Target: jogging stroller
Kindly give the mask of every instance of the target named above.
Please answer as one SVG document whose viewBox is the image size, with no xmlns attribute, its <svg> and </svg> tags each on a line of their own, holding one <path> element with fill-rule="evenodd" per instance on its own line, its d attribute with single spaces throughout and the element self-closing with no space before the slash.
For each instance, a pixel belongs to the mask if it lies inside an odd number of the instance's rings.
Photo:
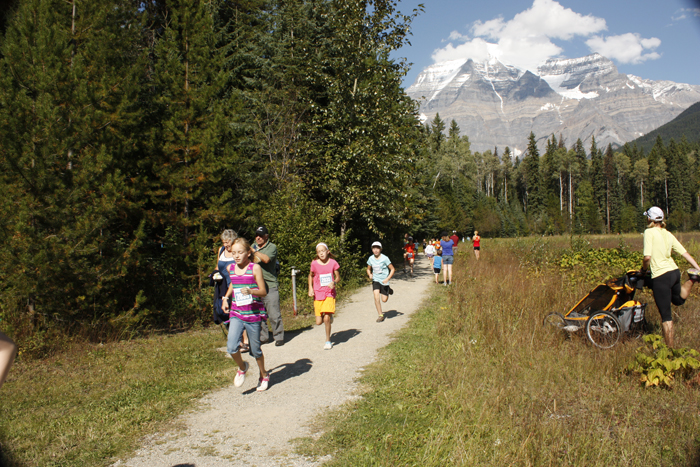
<svg viewBox="0 0 700 467">
<path fill-rule="evenodd" d="M 597 286 L 585 296 L 572 308 L 565 315 L 555 312 L 549 313 L 544 319 L 544 325 L 550 325 L 571 333 L 584 329 L 589 340 L 596 346 L 603 349 L 611 348 L 617 343 L 624 332 L 639 338 L 646 330 L 645 310 L 647 305 L 635 300 L 634 296 L 637 289 L 641 289 L 645 283 L 645 275 L 638 271 L 629 271 L 619 279 L 611 279 Z"/>
</svg>

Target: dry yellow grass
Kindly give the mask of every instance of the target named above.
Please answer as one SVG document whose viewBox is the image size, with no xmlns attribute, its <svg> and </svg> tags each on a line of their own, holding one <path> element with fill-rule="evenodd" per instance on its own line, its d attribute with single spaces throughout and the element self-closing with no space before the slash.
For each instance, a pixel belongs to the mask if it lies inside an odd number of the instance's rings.
<svg viewBox="0 0 700 467">
<path fill-rule="evenodd" d="M 622 372 L 642 342 L 627 339 L 608 351 L 598 350 L 579 334 L 568 336 L 560 330 L 544 328 L 542 320 L 546 312 L 567 310 L 591 289 L 592 283 L 577 282 L 551 265 L 561 250 L 569 246 L 569 238 L 483 241 L 481 259 L 477 264 L 470 250 L 461 252 L 455 267 L 455 282 L 447 297 L 443 286 L 435 289 L 437 296 L 428 308 L 414 318 L 410 328 L 387 350 L 386 359 L 369 371 L 364 381 L 373 388 L 364 399 L 353 406 L 350 411 L 330 418 L 332 429 L 309 452 L 335 452 L 334 465 L 465 465 L 579 466 L 640 465 L 698 465 L 700 418 L 697 387 L 679 383 L 673 390 L 643 389 L 635 377 Z M 678 345 L 700 349 L 700 299 L 696 294 L 675 312 Z M 592 246 L 617 247 L 620 236 L 589 238 Z M 660 320 L 651 296 L 645 293 L 637 298 L 651 302 L 647 312 L 652 326 Z M 696 234 L 679 236 L 693 254 L 697 254 Z M 623 238 L 632 249 L 641 249 L 641 235 Z M 601 279 L 612 272 L 600 271 Z"/>
</svg>

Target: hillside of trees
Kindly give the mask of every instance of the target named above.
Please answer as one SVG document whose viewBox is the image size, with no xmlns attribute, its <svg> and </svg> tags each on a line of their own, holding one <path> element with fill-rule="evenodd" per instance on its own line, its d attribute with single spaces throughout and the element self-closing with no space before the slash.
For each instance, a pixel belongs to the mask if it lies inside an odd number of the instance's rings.
<svg viewBox="0 0 700 467">
<path fill-rule="evenodd" d="M 458 126 L 453 121 L 445 134 L 446 123 L 437 116 L 425 126 L 424 184 L 432 188 L 435 202 L 444 216 L 451 216 L 458 230 L 469 232 L 475 228 L 483 236 L 514 236 L 534 234 L 585 234 L 642 231 L 645 224 L 642 214 L 646 208 L 656 204 L 666 211 L 670 228 L 681 230 L 696 229 L 700 220 L 700 143 L 690 143 L 683 137 L 679 143 L 672 139 L 666 144 L 659 135 L 648 155 L 635 145 L 627 144 L 617 150 L 597 147 L 595 138 L 587 149 L 580 140 L 570 143 L 551 134 L 543 154 L 539 154 L 534 133 L 530 135 L 527 151 L 515 160 L 509 148 L 489 150 L 482 153 L 470 151 L 468 138 L 460 135 Z"/>
<path fill-rule="evenodd" d="M 628 144 L 636 145 L 645 152 L 649 152 L 654 145 L 658 136 L 661 136 L 663 140 L 667 141 L 673 138 L 678 142 L 685 136 L 689 142 L 696 142 L 700 141 L 700 102 L 697 102 L 684 111 L 671 121 L 666 124 L 631 142 Z"/>
<path fill-rule="evenodd" d="M 250 240 L 256 225 L 266 224 L 280 252 L 284 296 L 293 265 L 305 275 L 317 241 L 325 241 L 338 257 L 344 278 L 359 274 L 373 240 L 381 239 L 389 253 L 395 252 L 406 231 L 421 239 L 453 228 L 468 236 L 475 227 L 486 237 L 537 234 L 618 232 L 643 228 L 642 209 L 656 203 L 668 211 L 673 229 L 689 229 L 698 224 L 698 143 L 658 139 L 648 155 L 633 145 L 614 151 L 551 137 L 545 153 L 539 155 L 533 134 L 528 152 L 516 160 L 507 148 L 471 153 L 468 136 L 439 118 L 420 126 L 416 106 L 400 86 L 408 64 L 388 57 L 409 40 L 411 23 L 421 11 L 403 14 L 394 0 L 214 0 L 207 2 L 164 0 L 141 1 L 19 0 L 6 18 L 0 44 L 0 211 L 0 326 L 19 342 L 25 354 L 41 354 L 56 335 L 82 334 L 95 339 L 133 335 L 143 328 L 172 329 L 209 321 L 211 292 L 207 285 L 221 231 L 229 227 Z"/>
</svg>

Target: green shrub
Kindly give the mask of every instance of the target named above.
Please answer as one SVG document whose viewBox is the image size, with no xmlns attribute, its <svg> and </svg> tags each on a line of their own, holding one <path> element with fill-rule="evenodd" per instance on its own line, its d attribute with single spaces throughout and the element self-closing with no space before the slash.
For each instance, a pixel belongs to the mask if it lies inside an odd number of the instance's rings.
<svg viewBox="0 0 700 467">
<path fill-rule="evenodd" d="M 634 360 L 626 369 L 627 372 L 641 374 L 640 383 L 647 387 L 653 386 L 671 388 L 676 380 L 686 381 L 696 376 L 697 370 L 700 366 L 700 353 L 693 349 L 685 348 L 675 349 L 667 347 L 660 335 L 650 334 L 642 338 L 650 345 L 639 348 Z"/>
</svg>

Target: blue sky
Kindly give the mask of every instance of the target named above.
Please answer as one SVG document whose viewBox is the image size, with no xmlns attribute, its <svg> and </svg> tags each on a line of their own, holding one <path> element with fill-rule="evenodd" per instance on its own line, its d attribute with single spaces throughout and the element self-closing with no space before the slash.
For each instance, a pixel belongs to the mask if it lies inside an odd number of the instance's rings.
<svg viewBox="0 0 700 467">
<path fill-rule="evenodd" d="M 400 0 L 397 9 L 407 15 L 422 2 L 426 9 L 412 23 L 411 46 L 406 46 L 392 54 L 393 58 L 406 57 L 413 65 L 404 80 L 405 87 L 410 86 L 423 68 L 435 62 L 461 58 L 483 59 L 488 56 L 495 56 L 504 63 L 533 70 L 540 61 L 549 58 L 575 58 L 597 52 L 613 60 L 620 72 L 636 75 L 646 79 L 665 80 L 700 85 L 700 0 L 476 0 Z"/>
</svg>

